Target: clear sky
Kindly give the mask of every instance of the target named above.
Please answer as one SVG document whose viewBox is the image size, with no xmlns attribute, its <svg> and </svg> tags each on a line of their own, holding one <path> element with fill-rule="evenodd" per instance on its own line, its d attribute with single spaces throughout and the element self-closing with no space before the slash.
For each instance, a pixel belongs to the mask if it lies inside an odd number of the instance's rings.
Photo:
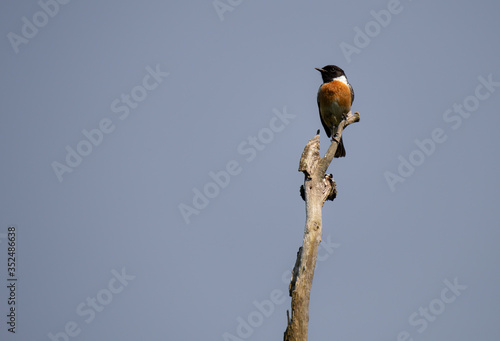
<svg viewBox="0 0 500 341">
<path fill-rule="evenodd" d="M 499 185 L 498 139 L 500 92 L 498 1 L 251 1 L 239 0 L 171 1 L 104 1 L 34 0 L 0 3 L 0 114 L 0 340 L 281 340 L 286 326 L 289 275 L 304 234 L 305 210 L 298 191 L 304 177 L 297 170 L 302 149 L 321 126 L 315 97 L 322 78 L 314 68 L 334 64 L 343 68 L 356 93 L 353 110 L 360 112 L 361 121 L 348 127 L 343 135 L 348 157 L 334 160 L 329 170 L 337 182 L 338 198 L 323 207 L 323 239 L 311 294 L 309 336 L 310 340 L 500 340 Z M 14 281 L 8 281 L 9 226 L 15 229 Z M 321 130 L 322 153 L 329 141 Z"/>
</svg>

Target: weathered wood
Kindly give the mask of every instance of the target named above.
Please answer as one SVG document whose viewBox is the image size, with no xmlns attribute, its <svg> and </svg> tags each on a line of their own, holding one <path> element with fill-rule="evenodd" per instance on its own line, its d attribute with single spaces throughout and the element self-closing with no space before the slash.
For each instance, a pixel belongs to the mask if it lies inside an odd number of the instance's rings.
<svg viewBox="0 0 500 341">
<path fill-rule="evenodd" d="M 291 307 L 291 318 L 287 310 L 287 326 L 284 336 L 284 341 L 307 341 L 309 314 L 309 300 L 319 244 L 322 236 L 322 208 L 325 201 L 334 199 L 336 195 L 336 187 L 332 174 L 325 174 L 334 156 L 344 129 L 349 125 L 360 120 L 359 113 L 352 114 L 350 111 L 334 131 L 332 137 L 332 142 L 324 157 L 320 157 L 319 133 L 306 144 L 299 163 L 299 171 L 303 171 L 305 178 L 301 193 L 306 203 L 306 221 L 304 233 L 303 245 L 299 248 L 295 265 L 293 269 L 289 292 L 292 298 Z"/>
</svg>

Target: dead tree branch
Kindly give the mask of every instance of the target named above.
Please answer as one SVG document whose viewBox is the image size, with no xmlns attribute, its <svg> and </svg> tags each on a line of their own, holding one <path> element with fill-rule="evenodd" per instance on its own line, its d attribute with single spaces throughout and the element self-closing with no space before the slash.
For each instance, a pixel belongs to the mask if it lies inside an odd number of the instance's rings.
<svg viewBox="0 0 500 341">
<path fill-rule="evenodd" d="M 288 323 L 284 336 L 284 341 L 307 341 L 309 314 L 309 299 L 317 256 L 318 247 L 322 236 L 322 208 L 325 201 L 334 199 L 336 195 L 336 187 L 332 175 L 325 174 L 334 156 L 344 129 L 349 125 L 360 120 L 359 113 L 352 114 L 350 111 L 334 131 L 331 144 L 323 158 L 320 157 L 319 133 L 307 143 L 303 152 L 299 164 L 299 170 L 304 173 L 305 178 L 301 193 L 306 203 L 306 220 L 303 243 L 298 252 L 296 262 L 292 272 L 292 276 L 289 291 L 292 298 L 291 307 L 291 318 L 287 317 Z"/>
</svg>

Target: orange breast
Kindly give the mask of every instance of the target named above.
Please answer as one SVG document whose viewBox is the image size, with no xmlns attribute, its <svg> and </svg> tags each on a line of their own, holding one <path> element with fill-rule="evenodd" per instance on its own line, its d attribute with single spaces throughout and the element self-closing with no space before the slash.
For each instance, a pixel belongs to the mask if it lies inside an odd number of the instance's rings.
<svg viewBox="0 0 500 341">
<path fill-rule="evenodd" d="M 339 81 L 331 81 L 333 82 L 326 83 L 321 86 L 321 90 L 319 96 L 319 102 L 321 107 L 325 109 L 332 106 L 332 105 L 337 106 L 346 113 L 350 110 L 351 104 L 351 95 L 349 87 L 343 82 Z"/>
<path fill-rule="evenodd" d="M 322 123 L 328 136 L 330 136 L 333 127 L 338 125 L 343 118 L 343 115 L 348 113 L 350 111 L 351 103 L 351 95 L 349 86 L 342 82 L 338 81 L 331 81 L 333 82 L 326 83 L 321 86 L 318 95 L 319 109 Z"/>
</svg>

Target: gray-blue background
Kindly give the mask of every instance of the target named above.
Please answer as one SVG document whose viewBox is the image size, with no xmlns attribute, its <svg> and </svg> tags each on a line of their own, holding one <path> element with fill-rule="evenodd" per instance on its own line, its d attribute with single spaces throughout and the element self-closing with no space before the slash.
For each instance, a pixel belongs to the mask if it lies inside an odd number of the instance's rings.
<svg viewBox="0 0 500 341">
<path fill-rule="evenodd" d="M 296 171 L 302 149 L 320 126 L 315 95 L 322 78 L 313 68 L 335 63 L 344 69 L 357 95 L 352 109 L 361 112 L 361 121 L 345 130 L 346 157 L 331 164 L 340 194 L 323 208 L 323 244 L 335 245 L 321 250 L 324 261 L 318 261 L 311 298 L 309 336 L 311 340 L 396 340 L 404 330 L 415 340 L 499 340 L 500 334 L 499 254 L 498 142 L 500 87 L 480 88 L 482 100 L 474 100 L 480 77 L 500 82 L 499 5 L 494 1 L 364 1 L 223 1 L 230 9 L 219 16 L 211 1 L 71 1 L 51 8 L 53 16 L 43 15 L 38 1 L 4 2 L 0 5 L 1 60 L 0 125 L 0 340 L 48 340 L 74 321 L 80 333 L 69 340 L 282 340 L 290 299 L 273 304 L 273 311 L 264 316 L 253 303 L 271 299 L 271 293 L 288 293 L 288 274 L 302 239 L 306 211 L 297 191 L 304 177 Z M 186 224 L 178 205 L 192 205 L 194 193 L 213 181 L 208 173 L 223 170 L 230 161 L 238 162 L 240 172 Z M 18 226 L 16 336 L 7 331 L 7 226 Z M 115 128 L 59 182 L 51 164 L 66 164 L 66 145 L 74 149 L 103 119 Z M 141 86 L 148 67 L 170 73 L 123 119 L 109 108 L 113 102 Z M 107 303 L 89 324 L 75 310 L 96 295 Z M 23 19 L 39 21 L 38 33 L 14 48 L 8 37 L 22 36 Z M 400 157 L 420 164 L 391 188 L 386 179 L 387 171 L 399 176 Z M 422 331 L 408 321 L 414 313 L 428 307 L 439 311 Z M 108 286 L 115 270 L 135 277 L 110 298 Z M 447 137 L 425 156 L 414 142 L 431 138 L 436 129 Z M 282 130 L 269 136 L 270 123 L 277 110 L 294 116 Z M 442 303 L 445 280 L 466 286 L 452 303 Z M 251 135 L 265 139 L 262 150 L 246 153 Z M 371 13 L 389 10 L 397 11 L 381 27 Z M 241 334 L 240 322 L 254 316 L 254 331 Z M 355 41 L 356 30 L 372 29 L 369 42 Z M 474 109 L 460 117 L 453 105 L 465 103 Z M 348 57 L 341 49 L 342 42 L 359 49 Z M 322 152 L 329 142 L 322 131 Z"/>
</svg>

